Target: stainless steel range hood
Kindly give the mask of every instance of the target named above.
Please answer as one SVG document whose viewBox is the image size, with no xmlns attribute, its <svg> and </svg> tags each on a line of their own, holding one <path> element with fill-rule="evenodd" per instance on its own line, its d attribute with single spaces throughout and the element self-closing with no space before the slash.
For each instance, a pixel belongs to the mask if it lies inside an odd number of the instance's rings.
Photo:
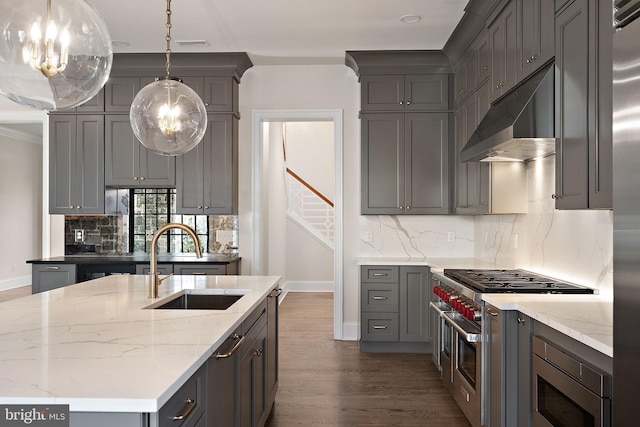
<svg viewBox="0 0 640 427">
<path fill-rule="evenodd" d="M 555 153 L 554 114 L 554 82 L 553 63 L 549 63 L 491 107 L 460 153 L 460 162 L 476 161 L 524 161 L 546 156 Z"/>
</svg>

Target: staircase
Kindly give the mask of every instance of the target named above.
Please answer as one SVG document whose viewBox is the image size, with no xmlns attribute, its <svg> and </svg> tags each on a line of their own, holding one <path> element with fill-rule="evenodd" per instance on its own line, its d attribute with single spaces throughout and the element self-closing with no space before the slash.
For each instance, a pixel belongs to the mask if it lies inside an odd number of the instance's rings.
<svg viewBox="0 0 640 427">
<path fill-rule="evenodd" d="M 287 211 L 287 217 L 296 223 L 304 230 L 315 238 L 329 249 L 333 251 L 334 247 L 334 204 L 288 168 L 285 176 L 287 191 L 288 206 Z"/>
</svg>

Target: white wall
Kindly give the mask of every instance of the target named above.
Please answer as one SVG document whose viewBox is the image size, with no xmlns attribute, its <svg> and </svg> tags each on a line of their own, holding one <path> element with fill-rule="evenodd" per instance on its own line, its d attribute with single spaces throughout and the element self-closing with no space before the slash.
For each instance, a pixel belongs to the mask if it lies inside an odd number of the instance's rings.
<svg viewBox="0 0 640 427">
<path fill-rule="evenodd" d="M 496 216 L 481 216 L 476 218 L 474 238 L 476 256 L 527 269 L 558 278 L 597 288 L 601 294 L 613 295 L 613 214 L 611 210 L 580 210 L 567 211 L 554 209 L 555 205 L 551 196 L 555 191 L 555 155 L 528 163 L 527 167 L 528 189 L 528 213 L 524 215 Z"/>
<path fill-rule="evenodd" d="M 334 126 L 332 122 L 288 122 L 285 126 L 287 166 L 290 169 L 331 201 L 334 201 Z"/>
<path fill-rule="evenodd" d="M 2 239 L 3 243 L 0 247 L 0 289 L 6 289 L 31 283 L 31 266 L 25 262 L 30 259 L 39 258 L 42 250 L 42 222 L 41 218 L 42 206 L 42 143 L 36 143 L 0 135 L 0 199 L 4 207 L 0 212 L 0 220 L 3 225 Z"/>
</svg>

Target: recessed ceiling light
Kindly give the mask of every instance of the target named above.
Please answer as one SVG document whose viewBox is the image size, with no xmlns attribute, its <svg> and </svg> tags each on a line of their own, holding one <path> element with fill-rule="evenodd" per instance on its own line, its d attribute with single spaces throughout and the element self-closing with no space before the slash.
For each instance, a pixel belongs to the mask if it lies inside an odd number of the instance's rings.
<svg viewBox="0 0 640 427">
<path fill-rule="evenodd" d="M 418 22 L 422 19 L 421 16 L 417 15 L 405 15 L 400 18 L 400 21 L 405 24 L 414 24 Z"/>
<path fill-rule="evenodd" d="M 181 46 L 204 46 L 208 45 L 208 44 L 207 40 L 176 40 L 175 43 Z"/>
<path fill-rule="evenodd" d="M 130 46 L 130 43 L 125 41 L 117 40 L 112 40 L 112 46 L 117 47 L 126 47 Z"/>
</svg>

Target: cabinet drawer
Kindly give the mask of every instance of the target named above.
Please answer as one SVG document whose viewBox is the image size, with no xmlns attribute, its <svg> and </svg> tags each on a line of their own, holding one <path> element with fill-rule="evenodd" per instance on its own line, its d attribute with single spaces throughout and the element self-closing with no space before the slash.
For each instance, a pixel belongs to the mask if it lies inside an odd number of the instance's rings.
<svg viewBox="0 0 640 427">
<path fill-rule="evenodd" d="M 398 341 L 399 336 L 398 317 L 398 313 L 362 313 L 361 318 L 361 341 Z"/>
<path fill-rule="evenodd" d="M 174 264 L 173 270 L 175 275 L 226 275 L 226 265 L 209 265 L 187 264 Z"/>
<path fill-rule="evenodd" d="M 159 274 L 164 275 L 173 274 L 173 264 L 157 264 L 157 270 Z M 136 273 L 134 274 L 141 275 L 148 275 L 150 270 L 150 264 L 136 264 Z"/>
<path fill-rule="evenodd" d="M 361 286 L 361 310 L 364 312 L 398 312 L 399 296 L 398 284 L 380 283 L 363 283 Z"/>
<path fill-rule="evenodd" d="M 77 268 L 76 264 L 32 264 L 32 293 L 37 293 L 51 290 L 77 283 Z"/>
<path fill-rule="evenodd" d="M 241 333 L 246 336 L 250 330 L 259 319 L 264 315 L 266 321 L 267 303 L 266 298 L 242 323 L 242 327 Z M 246 337 L 245 342 L 250 341 Z"/>
<path fill-rule="evenodd" d="M 169 426 L 173 427 L 184 426 L 182 427 L 195 426 L 205 412 L 206 404 L 205 394 L 206 365 L 203 365 L 170 399 L 159 411 L 159 427 Z"/>
<path fill-rule="evenodd" d="M 361 282 L 368 282 L 393 283 L 397 283 L 399 279 L 399 267 L 395 266 L 361 266 Z"/>
</svg>

